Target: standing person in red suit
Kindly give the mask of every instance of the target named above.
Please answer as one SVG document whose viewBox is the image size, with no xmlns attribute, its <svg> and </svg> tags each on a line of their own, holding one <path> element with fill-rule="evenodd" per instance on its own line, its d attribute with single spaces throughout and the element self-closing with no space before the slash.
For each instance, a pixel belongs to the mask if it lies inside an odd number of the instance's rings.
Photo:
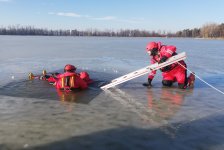
<svg viewBox="0 0 224 150">
<path fill-rule="evenodd" d="M 195 78 L 194 73 L 191 73 L 188 78 L 187 75 L 187 69 L 186 71 L 187 66 L 185 62 L 182 60 L 178 62 L 180 63 L 174 63 L 165 67 L 160 69 L 162 72 L 163 79 L 161 83 L 165 86 L 171 87 L 174 82 L 177 82 L 179 88 L 184 89 L 188 87 L 190 87 L 194 85 Z M 176 51 L 176 47 L 171 45 L 162 45 L 161 42 L 151 42 L 147 44 L 146 49 L 146 50 L 150 57 L 151 55 L 151 64 L 153 64 L 157 62 L 159 63 L 163 63 L 164 62 L 169 58 L 175 55 L 177 55 Z M 148 76 L 148 83 L 143 83 L 144 86 L 151 87 L 152 85 L 151 83 L 153 79 L 156 74 L 156 71 L 152 71 Z"/>
</svg>

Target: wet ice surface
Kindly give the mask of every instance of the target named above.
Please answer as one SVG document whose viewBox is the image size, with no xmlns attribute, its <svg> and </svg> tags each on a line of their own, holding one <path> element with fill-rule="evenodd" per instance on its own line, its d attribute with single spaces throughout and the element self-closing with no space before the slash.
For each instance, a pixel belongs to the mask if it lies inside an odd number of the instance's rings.
<svg viewBox="0 0 224 150">
<path fill-rule="evenodd" d="M 99 149 L 104 149 L 108 148 L 115 149 L 145 149 L 149 148 L 158 149 L 222 149 L 223 144 L 223 110 L 222 103 L 211 105 L 211 100 L 210 102 L 198 99 L 198 94 L 184 93 L 178 90 L 164 90 L 160 88 L 152 90 L 147 90 L 147 95 L 143 95 L 138 98 L 128 93 L 132 91 L 115 89 L 105 93 L 103 92 L 98 95 L 87 104 L 45 99 L 34 99 L 28 98 L 1 96 L 0 108 L 1 110 L 0 139 L 3 149 L 17 149 L 21 148 L 34 149 Z M 138 92 L 146 91 L 143 89 L 135 91 Z M 197 102 L 193 101 L 194 97 Z M 151 98 L 151 94 L 155 95 Z"/>
<path fill-rule="evenodd" d="M 148 89 L 140 85 L 146 80 L 147 76 L 141 77 L 128 82 L 108 91 L 103 91 L 99 89 L 98 85 L 124 74 L 146 66 L 148 63 L 148 58 L 144 50 L 145 45 L 148 41 L 155 40 L 159 40 L 169 44 L 177 45 L 179 52 L 186 51 L 188 56 L 186 61 L 189 68 L 194 71 L 205 80 L 222 91 L 224 91 L 224 68 L 222 67 L 223 57 L 223 49 L 224 45 L 223 41 L 213 40 L 138 38 L 93 38 L 43 37 L 19 37 L 1 36 L 0 38 L 4 43 L 0 49 L 3 55 L 0 56 L 0 71 L 1 75 L 0 82 L 0 149 L 122 149 L 196 149 L 203 149 L 220 150 L 224 148 L 224 142 L 223 109 L 224 103 L 222 94 L 209 87 L 198 79 L 194 89 L 181 90 L 177 88 L 176 84 L 171 88 L 163 88 L 161 85 L 161 75 L 160 71 L 153 81 L 153 88 Z M 50 85 L 43 81 L 36 80 L 30 81 L 26 80 L 28 73 L 40 74 L 44 68 L 49 72 L 62 69 L 66 63 L 70 63 L 74 64 L 81 70 L 86 70 L 97 82 L 85 91 L 78 91 L 72 94 L 63 93 L 59 93 Z M 214 49 L 218 55 L 214 55 Z"/>
</svg>

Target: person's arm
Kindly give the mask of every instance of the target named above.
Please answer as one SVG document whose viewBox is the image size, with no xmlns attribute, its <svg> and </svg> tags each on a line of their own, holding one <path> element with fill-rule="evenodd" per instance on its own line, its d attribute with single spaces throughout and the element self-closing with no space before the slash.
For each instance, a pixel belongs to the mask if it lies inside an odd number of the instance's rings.
<svg viewBox="0 0 224 150">
<path fill-rule="evenodd" d="M 54 84 L 58 79 L 60 75 L 60 74 L 56 72 L 57 73 L 54 73 L 50 76 L 47 78 L 47 80 L 50 84 Z"/>
<path fill-rule="evenodd" d="M 166 47 L 162 48 L 161 53 L 160 51 L 161 57 L 158 63 L 162 63 L 166 62 L 167 59 L 173 56 L 173 55 L 176 51 L 176 47 L 174 46 L 164 46 Z M 160 69 L 162 72 L 163 72 L 171 70 L 171 65 L 169 65 L 167 66 Z"/>
<path fill-rule="evenodd" d="M 156 70 L 152 71 L 151 71 L 148 76 L 148 82 L 147 83 L 143 83 L 143 86 L 151 87 L 153 85 L 151 83 L 153 79 L 156 74 Z M 156 62 L 152 57 L 151 62 L 151 64 L 157 63 Z"/>
<path fill-rule="evenodd" d="M 156 70 L 152 71 L 151 71 L 148 76 L 148 79 L 154 80 L 153 79 L 156 74 Z M 156 63 L 155 59 L 152 58 L 151 60 L 151 64 L 155 64 Z"/>
<path fill-rule="evenodd" d="M 174 46 L 167 46 L 163 48 L 162 48 L 160 53 L 161 55 L 161 57 L 159 63 L 161 63 L 165 62 L 168 58 L 172 57 L 172 56 L 176 51 L 176 47 Z"/>
</svg>

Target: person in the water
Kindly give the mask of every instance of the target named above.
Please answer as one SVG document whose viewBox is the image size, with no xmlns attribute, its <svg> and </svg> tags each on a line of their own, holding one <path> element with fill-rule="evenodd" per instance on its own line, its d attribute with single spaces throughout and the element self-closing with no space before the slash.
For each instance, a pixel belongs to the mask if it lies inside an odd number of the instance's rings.
<svg viewBox="0 0 224 150">
<path fill-rule="evenodd" d="M 76 71 L 76 67 L 74 65 L 68 64 L 64 66 L 64 73 L 55 73 L 51 75 L 48 75 L 44 74 L 44 75 L 40 77 L 40 79 L 45 80 L 46 80 L 50 83 L 54 85 L 57 89 L 69 91 L 68 90 L 80 89 L 84 89 L 88 88 L 88 84 L 92 83 L 93 81 L 89 78 L 89 74 L 86 72 L 82 72 L 78 73 L 74 72 Z"/>
</svg>

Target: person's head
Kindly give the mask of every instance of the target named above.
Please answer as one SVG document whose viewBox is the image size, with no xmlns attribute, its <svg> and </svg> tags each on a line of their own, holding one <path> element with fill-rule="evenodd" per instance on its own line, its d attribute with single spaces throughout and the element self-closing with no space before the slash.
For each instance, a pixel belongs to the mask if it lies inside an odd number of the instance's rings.
<svg viewBox="0 0 224 150">
<path fill-rule="evenodd" d="M 154 56 L 158 54 L 159 47 L 159 43 L 153 42 L 151 42 L 147 44 L 146 49 L 147 52 L 150 56 Z"/>
<path fill-rule="evenodd" d="M 86 72 L 80 72 L 80 78 L 87 82 L 88 85 L 90 83 L 93 82 L 90 78 L 88 73 Z"/>
<path fill-rule="evenodd" d="M 83 79 L 89 79 L 89 74 L 86 72 L 80 72 L 80 78 Z"/>
<path fill-rule="evenodd" d="M 68 65 L 65 65 L 64 70 L 64 72 L 75 72 L 76 71 L 76 67 L 70 64 L 66 64 Z"/>
</svg>

